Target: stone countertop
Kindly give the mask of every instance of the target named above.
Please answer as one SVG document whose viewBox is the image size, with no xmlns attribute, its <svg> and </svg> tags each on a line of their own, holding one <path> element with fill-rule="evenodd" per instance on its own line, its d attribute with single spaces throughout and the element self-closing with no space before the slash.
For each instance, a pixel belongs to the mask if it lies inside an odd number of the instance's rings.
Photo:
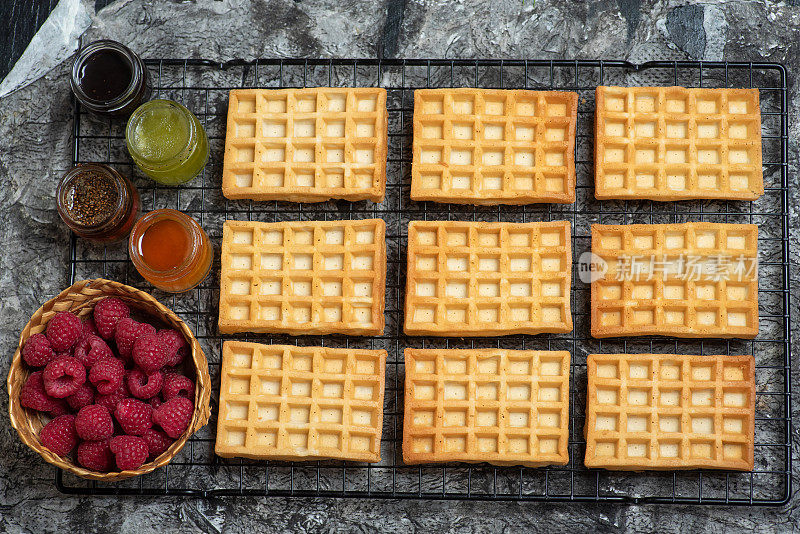
<svg viewBox="0 0 800 534">
<path fill-rule="evenodd" d="M 380 1 L 200 0 L 190 3 L 120 0 L 94 14 L 94 2 L 84 1 L 95 19 L 83 39 L 112 38 L 126 43 L 144 57 L 202 57 L 216 59 L 271 57 L 396 57 L 584 59 L 607 58 L 640 62 L 653 59 L 762 60 L 783 62 L 792 74 L 800 72 L 800 6 L 795 2 L 752 0 L 707 1 L 688 6 L 679 1 L 607 0 L 580 3 L 567 0 L 429 1 L 384 0 Z M 0 399 L 0 531 L 16 532 L 153 531 L 434 531 L 484 532 L 507 531 L 735 531 L 790 531 L 800 526 L 797 497 L 782 508 L 697 507 L 481 502 L 448 502 L 259 498 L 102 498 L 65 496 L 53 486 L 53 469 L 21 444 L 7 420 L 7 398 Z M 0 275 L 0 341 L 10 354 L 28 317 L 42 302 L 67 286 L 67 233 L 54 208 L 52 190 L 71 160 L 71 116 L 66 62 L 34 83 L 0 100 Z M 800 135 L 798 87 L 790 76 L 790 133 L 791 227 L 796 228 L 798 214 L 797 141 Z M 798 488 L 800 442 L 795 429 L 792 436 L 794 447 L 794 491 Z M 798 231 L 792 231 L 792 278 L 797 276 Z M 793 371 L 793 391 L 800 391 L 797 369 Z M 0 367 L 0 374 L 7 374 L 8 357 Z M 798 299 L 792 294 L 792 307 L 796 310 Z"/>
</svg>

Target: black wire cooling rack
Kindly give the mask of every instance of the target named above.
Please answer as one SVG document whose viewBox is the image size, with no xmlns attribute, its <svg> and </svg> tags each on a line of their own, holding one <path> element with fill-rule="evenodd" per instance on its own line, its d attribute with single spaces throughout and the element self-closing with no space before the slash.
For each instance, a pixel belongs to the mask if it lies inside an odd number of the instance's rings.
<svg viewBox="0 0 800 534">
<path fill-rule="evenodd" d="M 653 62 L 637 65 L 619 61 L 412 60 L 270 60 L 218 62 L 195 59 L 146 61 L 153 77 L 155 97 L 176 99 L 197 114 L 209 134 L 212 155 L 202 175 L 181 188 L 162 187 L 139 174 L 126 153 L 123 122 L 100 122 L 75 104 L 73 162 L 107 162 L 131 176 L 141 192 L 144 210 L 172 207 L 196 218 L 211 236 L 218 257 L 223 221 L 229 219 L 269 221 L 382 217 L 387 222 L 386 334 L 375 338 L 257 335 L 228 337 L 269 343 L 386 348 L 388 352 L 382 455 L 380 464 L 327 461 L 296 463 L 225 459 L 213 455 L 222 339 L 215 328 L 220 285 L 218 258 L 211 275 L 197 288 L 179 297 L 159 292 L 144 281 L 129 262 L 125 244 L 101 247 L 73 237 L 70 244 L 70 281 L 101 276 L 146 289 L 179 314 L 194 330 L 208 356 L 214 387 L 211 422 L 194 436 L 168 466 L 147 475 L 117 483 L 88 482 L 57 470 L 55 480 L 59 491 L 72 494 L 227 496 L 231 495 L 510 500 L 527 501 L 604 501 L 649 503 L 775 505 L 787 502 L 791 492 L 789 291 L 787 145 L 787 72 L 781 64 L 725 62 Z M 699 221 L 759 224 L 760 335 L 754 340 L 690 340 L 659 338 L 593 340 L 589 335 L 589 287 L 573 274 L 571 299 L 575 327 L 573 333 L 488 339 L 411 339 L 401 333 L 407 223 L 412 219 L 442 219 L 506 221 L 570 220 L 575 258 L 590 248 L 590 223 L 661 223 Z M 583 466 L 586 375 L 586 355 L 595 352 L 670 352 L 692 354 L 754 354 L 756 361 L 755 471 L 747 473 L 707 471 L 624 473 L 588 469 Z M 403 348 L 408 347 L 492 347 L 567 350 L 571 352 L 569 464 L 563 467 L 531 468 L 479 465 L 407 466 L 402 463 Z M 765 194 L 756 202 L 710 201 L 595 201 L 592 162 L 594 91 L 597 85 L 677 85 L 689 87 L 751 87 L 760 88 Z M 577 201 L 570 205 L 539 204 L 526 206 L 477 207 L 409 201 L 413 91 L 420 87 L 463 87 L 569 90 L 579 93 L 576 149 Z M 308 86 L 380 86 L 388 89 L 389 141 L 386 200 L 382 203 L 332 201 L 316 205 L 275 202 L 229 201 L 221 195 L 221 170 L 229 89 L 244 87 L 303 87 Z"/>
</svg>

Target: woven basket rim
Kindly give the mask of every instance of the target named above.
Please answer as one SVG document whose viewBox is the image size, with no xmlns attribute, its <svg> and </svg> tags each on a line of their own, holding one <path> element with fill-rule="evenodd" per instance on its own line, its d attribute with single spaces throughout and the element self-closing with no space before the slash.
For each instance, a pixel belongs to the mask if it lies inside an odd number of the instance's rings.
<svg viewBox="0 0 800 534">
<path fill-rule="evenodd" d="M 191 435 L 207 424 L 210 414 L 211 381 L 206 356 L 190 328 L 172 311 L 148 293 L 116 281 L 99 278 L 78 281 L 43 304 L 32 316 L 21 332 L 18 344 L 11 363 L 7 380 L 9 399 L 9 414 L 12 426 L 26 445 L 37 453 L 46 461 L 64 470 L 83 478 L 108 482 L 121 480 L 147 473 L 165 465 L 181 450 Z M 184 360 L 185 364 L 191 359 L 195 373 L 195 388 L 194 411 L 188 428 L 164 453 L 136 470 L 114 471 L 103 473 L 88 470 L 68 459 L 55 454 L 41 443 L 38 436 L 42 417 L 39 412 L 20 406 L 19 393 L 28 375 L 33 371 L 22 362 L 21 351 L 28 337 L 44 330 L 50 317 L 60 311 L 72 311 L 84 316 L 92 311 L 97 301 L 108 296 L 114 296 L 120 298 L 136 310 L 151 316 L 182 333 L 190 347 L 191 357 Z"/>
</svg>

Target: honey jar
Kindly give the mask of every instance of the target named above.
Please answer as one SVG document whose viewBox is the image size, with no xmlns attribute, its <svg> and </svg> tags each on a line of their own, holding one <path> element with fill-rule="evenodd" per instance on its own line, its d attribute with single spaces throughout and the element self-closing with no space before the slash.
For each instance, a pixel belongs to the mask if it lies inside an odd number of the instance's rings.
<svg viewBox="0 0 800 534">
<path fill-rule="evenodd" d="M 136 224 L 131 232 L 129 246 L 131 260 L 139 273 L 154 286 L 165 291 L 175 293 L 187 291 L 198 285 L 210 272 L 213 256 L 213 250 L 207 234 L 195 220 L 179 211 L 168 209 L 162 209 L 148 212 Z"/>
</svg>

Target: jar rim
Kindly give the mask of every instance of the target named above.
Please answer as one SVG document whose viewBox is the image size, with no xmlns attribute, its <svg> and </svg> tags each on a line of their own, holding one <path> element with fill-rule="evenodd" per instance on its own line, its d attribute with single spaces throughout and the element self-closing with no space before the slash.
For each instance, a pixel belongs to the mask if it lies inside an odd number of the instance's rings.
<svg viewBox="0 0 800 534">
<path fill-rule="evenodd" d="M 160 277 L 178 278 L 186 273 L 192 266 L 199 253 L 202 243 L 202 229 L 194 219 L 177 210 L 165 208 L 151 211 L 140 218 L 131 229 L 129 240 L 129 253 L 132 261 L 138 270 L 151 276 Z M 158 221 L 167 219 L 177 222 L 186 230 L 190 238 L 190 250 L 182 262 L 178 265 L 166 270 L 153 269 L 145 260 L 141 252 L 140 242 L 149 228 Z"/>
<path fill-rule="evenodd" d="M 197 133 L 194 121 L 190 116 L 191 112 L 183 105 L 175 101 L 164 99 L 154 99 L 140 105 L 131 115 L 126 125 L 125 137 L 128 150 L 138 166 L 146 170 L 153 165 L 160 166 L 168 165 L 172 163 L 179 163 L 186 158 L 193 147 Z M 156 159 L 145 157 L 137 149 L 131 141 L 136 123 L 142 119 L 145 113 L 159 107 L 166 107 L 173 108 L 179 111 L 180 120 L 184 121 L 187 127 L 187 135 L 186 142 L 182 149 L 175 155 L 164 159 Z"/>
<path fill-rule="evenodd" d="M 88 233 L 94 231 L 101 231 L 108 223 L 114 219 L 114 215 L 123 209 L 128 199 L 128 192 L 124 177 L 118 171 L 107 165 L 100 163 L 80 163 L 71 168 L 64 174 L 56 188 L 56 196 L 57 210 L 63 219 L 69 219 L 81 232 Z M 65 204 L 65 196 L 69 190 L 69 185 L 82 174 L 93 171 L 112 179 L 118 193 L 116 204 L 101 221 L 94 224 L 83 224 L 75 220 L 71 215 Z"/>
<path fill-rule="evenodd" d="M 144 67 L 139 65 L 139 58 L 126 46 L 116 41 L 105 39 L 91 42 L 80 50 L 73 63 L 71 74 L 70 83 L 73 90 L 79 98 L 94 107 L 104 107 L 113 108 L 123 103 L 134 93 L 140 82 L 141 74 L 137 66 Z M 78 80 L 78 72 L 85 62 L 95 53 L 104 49 L 110 49 L 120 53 L 131 67 L 131 81 L 125 90 L 116 98 L 109 100 L 102 100 L 93 98 L 84 91 Z"/>
</svg>

